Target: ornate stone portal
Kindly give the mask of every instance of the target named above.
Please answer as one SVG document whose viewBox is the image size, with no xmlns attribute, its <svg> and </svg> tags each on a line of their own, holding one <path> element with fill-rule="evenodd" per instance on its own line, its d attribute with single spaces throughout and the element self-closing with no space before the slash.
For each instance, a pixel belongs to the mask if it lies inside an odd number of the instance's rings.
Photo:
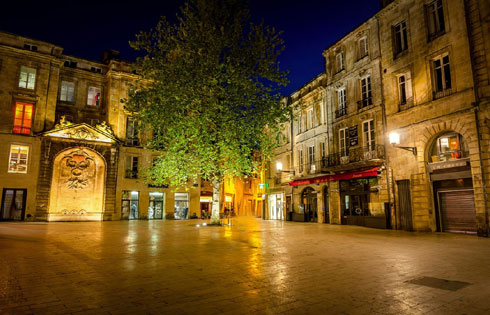
<svg viewBox="0 0 490 315">
<path fill-rule="evenodd" d="M 84 147 L 75 147 L 63 151 L 58 154 L 54 160 L 49 207 L 48 221 L 71 221 L 102 220 L 103 216 L 106 165 L 104 160 L 99 154 L 94 151 Z"/>
</svg>

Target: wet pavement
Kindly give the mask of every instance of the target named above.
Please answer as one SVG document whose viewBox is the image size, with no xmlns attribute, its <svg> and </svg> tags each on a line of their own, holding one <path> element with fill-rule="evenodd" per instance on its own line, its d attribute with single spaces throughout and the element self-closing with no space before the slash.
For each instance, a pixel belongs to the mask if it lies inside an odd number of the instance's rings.
<svg viewBox="0 0 490 315">
<path fill-rule="evenodd" d="M 441 233 L 427 234 L 370 229 L 359 227 L 271 221 L 249 218 L 236 218 L 232 227 L 195 227 L 199 220 L 181 221 L 140 221 L 61 223 L 0 223 L 0 314 L 56 314 L 61 313 L 102 314 L 343 314 L 490 314 L 490 239 Z"/>
</svg>

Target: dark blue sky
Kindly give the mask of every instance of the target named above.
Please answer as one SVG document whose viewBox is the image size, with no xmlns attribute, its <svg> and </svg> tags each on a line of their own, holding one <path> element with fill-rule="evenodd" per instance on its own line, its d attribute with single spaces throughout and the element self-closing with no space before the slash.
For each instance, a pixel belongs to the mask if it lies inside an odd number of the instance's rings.
<svg viewBox="0 0 490 315">
<path fill-rule="evenodd" d="M 128 1 L 124 0 L 74 1 L 35 1 L 31 3 L 12 0 L 3 4 L 0 13 L 0 30 L 34 38 L 62 46 L 66 54 L 68 54 L 97 61 L 105 49 L 115 49 L 121 51 L 121 59 L 134 60 L 135 54 L 127 43 L 141 30 L 147 30 L 155 25 L 161 15 L 170 17 L 175 15 L 182 1 L 170 0 L 152 1 L 144 0 Z M 309 1 L 249 0 L 253 20 L 264 19 L 265 23 L 283 31 L 286 49 L 280 59 L 282 67 L 290 70 L 290 84 L 283 90 L 283 94 L 289 94 L 310 80 L 322 71 L 323 67 L 322 51 L 379 10 L 379 0 L 325 1 Z"/>
</svg>

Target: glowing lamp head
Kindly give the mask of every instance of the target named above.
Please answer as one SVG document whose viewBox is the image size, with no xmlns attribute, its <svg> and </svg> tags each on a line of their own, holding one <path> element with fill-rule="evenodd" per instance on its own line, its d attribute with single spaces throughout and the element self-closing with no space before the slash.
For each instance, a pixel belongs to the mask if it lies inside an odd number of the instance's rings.
<svg viewBox="0 0 490 315">
<path fill-rule="evenodd" d="M 400 137 L 399 133 L 395 132 L 391 132 L 389 135 L 389 140 L 390 144 L 394 145 L 398 145 L 400 142 Z"/>
<path fill-rule="evenodd" d="M 276 161 L 276 170 L 278 171 L 282 171 L 283 167 L 282 163 L 278 161 L 277 163 Z"/>
</svg>

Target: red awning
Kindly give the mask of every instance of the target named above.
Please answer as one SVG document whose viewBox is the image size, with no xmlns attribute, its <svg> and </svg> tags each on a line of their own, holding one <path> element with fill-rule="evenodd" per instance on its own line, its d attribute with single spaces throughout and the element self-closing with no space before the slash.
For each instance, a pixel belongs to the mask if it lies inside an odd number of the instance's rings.
<svg viewBox="0 0 490 315">
<path fill-rule="evenodd" d="M 340 174 L 328 175 L 321 176 L 313 178 L 296 180 L 290 182 L 289 185 L 292 186 L 306 185 L 311 184 L 327 182 L 332 181 L 344 180 L 360 178 L 377 176 L 378 172 L 379 166 L 374 168 L 366 170 L 358 171 L 354 171 Z"/>
</svg>

